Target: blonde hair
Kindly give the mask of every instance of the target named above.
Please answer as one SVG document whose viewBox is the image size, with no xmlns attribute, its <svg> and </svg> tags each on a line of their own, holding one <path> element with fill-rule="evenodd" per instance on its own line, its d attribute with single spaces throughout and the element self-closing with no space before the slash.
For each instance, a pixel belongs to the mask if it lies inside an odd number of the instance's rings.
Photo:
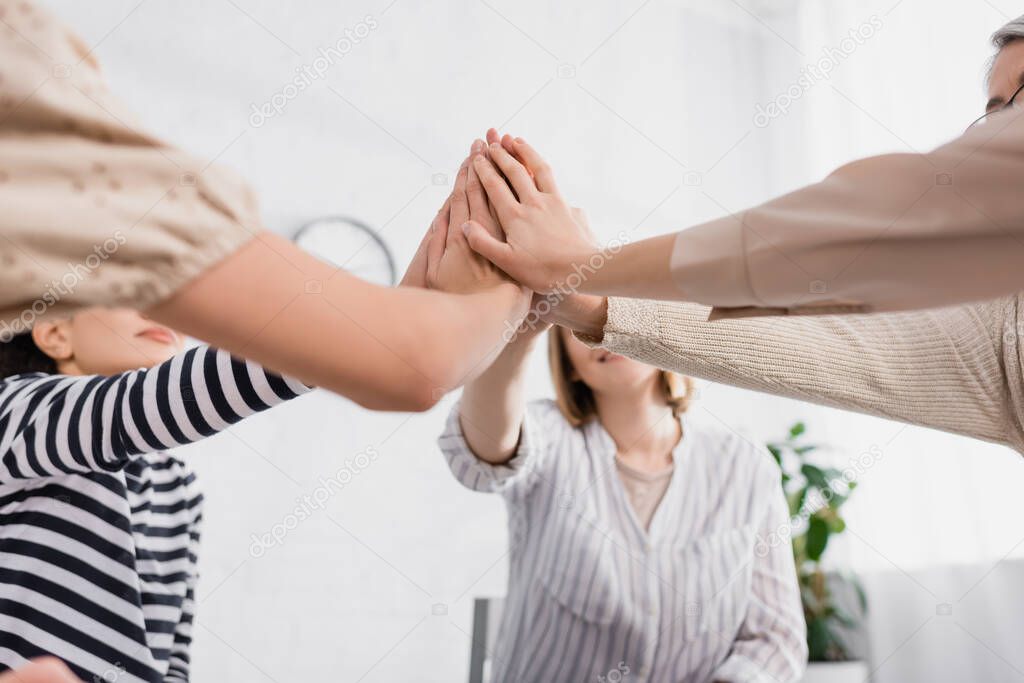
<svg viewBox="0 0 1024 683">
<path fill-rule="evenodd" d="M 561 328 L 554 327 L 549 331 L 548 340 L 549 367 L 556 394 L 556 402 L 562 414 L 571 425 L 579 426 L 596 417 L 596 404 L 593 392 L 582 380 L 572 378 L 575 370 L 569 357 L 565 340 Z M 694 389 L 693 380 L 689 377 L 665 370 L 659 370 L 660 385 L 667 403 L 671 408 L 674 416 L 678 417 L 688 409 Z"/>
</svg>

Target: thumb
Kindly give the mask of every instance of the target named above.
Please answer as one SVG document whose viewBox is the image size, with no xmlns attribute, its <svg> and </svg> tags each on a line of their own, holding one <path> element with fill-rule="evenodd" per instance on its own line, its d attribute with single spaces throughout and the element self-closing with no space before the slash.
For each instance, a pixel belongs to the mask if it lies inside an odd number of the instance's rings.
<svg viewBox="0 0 1024 683">
<path fill-rule="evenodd" d="M 499 240 L 478 222 L 470 220 L 462 225 L 462 229 L 471 248 L 479 254 L 507 273 L 508 267 L 512 262 L 512 247 L 507 243 Z"/>
</svg>

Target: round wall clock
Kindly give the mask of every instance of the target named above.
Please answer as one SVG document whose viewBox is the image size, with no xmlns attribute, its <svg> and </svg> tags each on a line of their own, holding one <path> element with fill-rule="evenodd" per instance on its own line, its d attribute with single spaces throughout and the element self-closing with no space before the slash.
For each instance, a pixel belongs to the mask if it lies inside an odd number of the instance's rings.
<svg viewBox="0 0 1024 683">
<path fill-rule="evenodd" d="M 292 238 L 296 244 L 320 259 L 361 278 L 382 286 L 394 286 L 397 281 L 397 271 L 393 254 L 380 234 L 370 226 L 355 219 L 343 216 L 330 216 L 316 219 L 302 226 Z"/>
</svg>

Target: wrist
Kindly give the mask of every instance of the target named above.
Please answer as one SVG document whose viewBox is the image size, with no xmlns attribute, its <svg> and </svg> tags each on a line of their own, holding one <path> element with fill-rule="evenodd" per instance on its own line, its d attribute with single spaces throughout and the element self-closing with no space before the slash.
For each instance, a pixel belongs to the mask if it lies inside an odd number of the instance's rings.
<svg viewBox="0 0 1024 683">
<path fill-rule="evenodd" d="M 504 312 L 509 320 L 517 320 L 516 324 L 525 316 L 529 308 L 530 292 L 522 286 L 510 281 L 505 280 L 486 290 L 486 294 L 498 303 L 498 309 Z"/>
<path fill-rule="evenodd" d="M 631 243 L 619 243 L 614 247 L 610 244 L 594 253 L 587 277 L 581 282 L 579 290 L 584 293 L 635 298 L 669 300 L 689 300 L 674 278 L 670 262 L 676 235 L 666 234 Z"/>
<path fill-rule="evenodd" d="M 607 320 L 608 302 L 606 297 L 581 294 L 574 294 L 552 309 L 551 314 L 546 318 L 549 322 L 568 328 L 575 332 L 600 342 L 603 337 L 604 329 Z"/>
<path fill-rule="evenodd" d="M 540 326 L 529 328 L 524 330 L 522 326 L 512 335 L 507 344 L 503 353 L 514 362 L 522 362 L 531 355 L 537 344 L 538 340 L 550 326 L 542 323 Z"/>
<path fill-rule="evenodd" d="M 607 266 L 608 255 L 602 251 L 601 245 L 593 244 L 574 252 L 564 259 L 558 270 L 562 278 L 557 289 L 569 289 L 580 292 L 590 292 L 593 288 L 592 280 L 598 278 L 601 270 Z"/>
</svg>

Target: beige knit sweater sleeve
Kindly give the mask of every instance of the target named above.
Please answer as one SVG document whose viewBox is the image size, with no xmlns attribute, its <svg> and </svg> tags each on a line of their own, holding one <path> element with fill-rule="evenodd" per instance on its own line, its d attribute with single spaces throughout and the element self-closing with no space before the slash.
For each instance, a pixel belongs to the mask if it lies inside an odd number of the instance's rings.
<svg viewBox="0 0 1024 683">
<path fill-rule="evenodd" d="M 851 316 L 780 317 L 707 321 L 709 308 L 703 305 L 609 298 L 608 318 L 601 347 L 680 373 L 726 384 L 898 420 L 1004 444 L 1024 453 L 1024 390 L 1017 337 L 1024 329 L 1020 311 L 1024 294 L 983 303 L 929 311 Z"/>
</svg>

